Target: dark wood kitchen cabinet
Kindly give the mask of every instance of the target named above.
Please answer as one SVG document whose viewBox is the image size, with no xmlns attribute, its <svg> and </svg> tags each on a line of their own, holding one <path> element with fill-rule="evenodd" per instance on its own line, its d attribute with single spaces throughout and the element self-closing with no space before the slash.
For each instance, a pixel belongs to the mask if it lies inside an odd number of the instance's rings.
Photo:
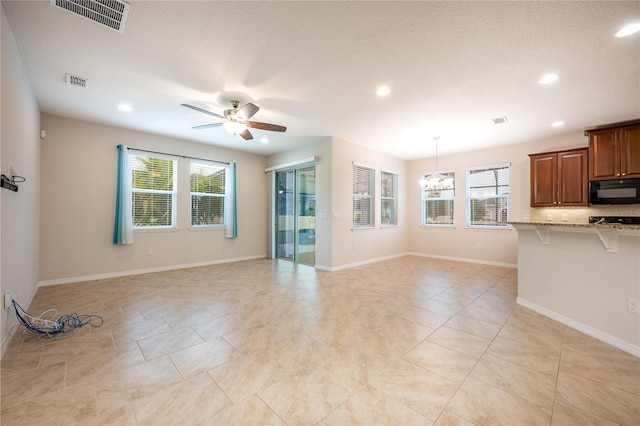
<svg viewBox="0 0 640 426">
<path fill-rule="evenodd" d="M 588 148 L 579 148 L 570 150 L 530 154 L 531 184 L 531 207 L 588 206 Z"/>
<path fill-rule="evenodd" d="M 640 178 L 640 120 L 634 120 L 585 130 L 585 135 L 589 137 L 589 180 Z"/>
</svg>

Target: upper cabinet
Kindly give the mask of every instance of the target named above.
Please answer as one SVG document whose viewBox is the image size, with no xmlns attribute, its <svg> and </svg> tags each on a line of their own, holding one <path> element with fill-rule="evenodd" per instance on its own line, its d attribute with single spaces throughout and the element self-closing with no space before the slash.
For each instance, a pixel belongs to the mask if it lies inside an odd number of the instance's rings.
<svg viewBox="0 0 640 426">
<path fill-rule="evenodd" d="M 585 130 L 585 135 L 589 137 L 589 180 L 623 179 L 640 177 L 640 120 L 634 120 Z"/>
<path fill-rule="evenodd" d="M 588 206 L 588 175 L 587 171 L 588 165 L 588 148 L 579 148 L 570 150 L 530 154 L 531 182 L 531 207 Z"/>
</svg>

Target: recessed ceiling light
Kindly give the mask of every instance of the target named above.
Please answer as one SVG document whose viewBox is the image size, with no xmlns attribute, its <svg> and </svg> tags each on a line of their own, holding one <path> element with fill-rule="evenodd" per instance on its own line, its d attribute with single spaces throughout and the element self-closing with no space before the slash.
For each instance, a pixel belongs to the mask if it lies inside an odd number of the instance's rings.
<svg viewBox="0 0 640 426">
<path fill-rule="evenodd" d="M 263 136 L 260 140 L 261 143 L 265 144 L 269 142 L 268 138 L 264 137 Z"/>
<path fill-rule="evenodd" d="M 133 109 L 130 105 L 126 104 L 123 103 L 123 104 L 118 105 L 118 108 L 122 111 L 129 112 L 133 111 Z"/>
<path fill-rule="evenodd" d="M 559 79 L 559 75 L 549 73 L 551 74 L 546 74 L 543 78 L 538 81 L 539 84 L 546 85 L 554 82 Z"/>
<path fill-rule="evenodd" d="M 640 31 L 640 23 L 633 23 L 635 24 L 631 24 L 624 27 L 615 34 L 615 37 L 625 37 L 633 34 Z"/>
<path fill-rule="evenodd" d="M 559 120 L 554 122 L 550 125 L 553 127 L 560 127 L 565 125 L 565 122 Z"/>
<path fill-rule="evenodd" d="M 386 96 L 391 93 L 389 92 L 391 91 L 389 87 L 385 86 L 382 86 L 377 89 L 376 94 L 379 96 Z"/>
</svg>

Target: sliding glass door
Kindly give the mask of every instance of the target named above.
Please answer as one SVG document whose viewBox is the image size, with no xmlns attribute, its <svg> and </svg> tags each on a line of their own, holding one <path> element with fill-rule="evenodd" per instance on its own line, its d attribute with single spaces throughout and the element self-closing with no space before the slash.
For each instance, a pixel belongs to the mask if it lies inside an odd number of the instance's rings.
<svg viewBox="0 0 640 426">
<path fill-rule="evenodd" d="M 276 218 L 276 257 L 294 260 L 294 243 L 293 239 L 294 233 L 294 171 L 289 171 L 285 172 L 276 172 L 276 188 L 277 192 L 276 197 L 276 209 L 277 213 Z"/>
<path fill-rule="evenodd" d="M 315 186 L 315 166 L 307 168 L 276 172 L 276 257 L 312 265 L 315 264 L 315 207 L 316 203 Z"/>
<path fill-rule="evenodd" d="M 295 252 L 296 256 L 295 260 L 301 263 L 315 265 L 316 200 L 315 167 L 296 170 L 296 190 L 297 205 L 296 213 L 297 237 L 295 240 L 296 248 Z"/>
</svg>

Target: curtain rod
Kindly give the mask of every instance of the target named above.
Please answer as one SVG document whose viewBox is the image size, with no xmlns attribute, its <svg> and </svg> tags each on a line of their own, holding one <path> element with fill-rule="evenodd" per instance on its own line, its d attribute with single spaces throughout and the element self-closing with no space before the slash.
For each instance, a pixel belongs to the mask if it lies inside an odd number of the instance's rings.
<svg viewBox="0 0 640 426">
<path fill-rule="evenodd" d="M 184 155 L 180 155 L 168 153 L 157 151 L 147 150 L 130 147 L 127 147 L 127 150 L 131 150 L 143 152 L 159 154 L 166 155 L 188 159 L 200 160 L 204 161 L 213 162 L 228 165 L 232 163 L 217 160 L 213 160 L 202 158 L 188 156 Z"/>
</svg>

